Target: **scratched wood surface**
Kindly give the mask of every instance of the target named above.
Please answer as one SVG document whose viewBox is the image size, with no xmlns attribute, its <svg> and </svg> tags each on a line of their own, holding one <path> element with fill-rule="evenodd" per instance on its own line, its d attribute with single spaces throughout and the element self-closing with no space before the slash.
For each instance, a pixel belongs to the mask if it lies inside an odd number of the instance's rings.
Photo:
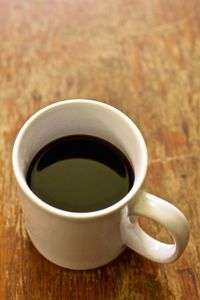
<svg viewBox="0 0 200 300">
<path fill-rule="evenodd" d="M 200 300 L 200 136 L 200 2 L 196 0 L 142 0 L 138 1 L 122 0 L 52 0 L 44 1 L 0 0 L 0 300 L 57 300 L 61 299 L 80 300 L 106 299 L 123 300 L 129 299 L 148 300 L 164 299 L 169 300 Z M 37 110 L 55 101 L 70 98 L 85 98 L 101 100 L 117 107 L 133 119 L 143 132 L 149 150 L 149 167 L 145 185 L 146 190 L 164 198 L 180 208 L 188 218 L 191 228 L 191 237 L 188 247 L 180 259 L 175 263 L 164 265 L 151 262 L 129 250 L 125 251 L 120 257 L 105 267 L 90 271 L 72 271 L 55 266 L 42 257 L 35 249 L 27 236 L 11 166 L 11 153 L 14 140 L 18 131 L 26 119 Z M 142 219 L 142 226 L 152 234 L 165 241 L 169 239 L 168 234 L 161 228 L 152 222 Z"/>
</svg>

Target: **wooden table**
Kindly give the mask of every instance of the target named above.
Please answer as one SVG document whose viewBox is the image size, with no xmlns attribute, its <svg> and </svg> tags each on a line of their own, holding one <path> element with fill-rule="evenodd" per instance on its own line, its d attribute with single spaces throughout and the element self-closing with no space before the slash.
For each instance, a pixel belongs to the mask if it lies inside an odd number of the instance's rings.
<svg viewBox="0 0 200 300">
<path fill-rule="evenodd" d="M 126 300 L 138 299 L 195 300 L 200 299 L 200 150 L 200 2 L 196 0 L 141 0 L 137 1 L 121 0 L 56 0 L 41 1 L 0 0 L 0 300 L 44 300 L 75 299 L 93 300 L 103 299 Z M 128 249 L 117 259 L 105 267 L 90 271 L 72 271 L 58 267 L 49 262 L 36 251 L 26 233 L 18 195 L 11 165 L 11 153 L 14 140 L 18 131 L 26 119 L 37 110 L 55 101 L 70 98 L 85 98 L 101 100 L 120 109 L 136 122 L 145 137 L 149 153 L 149 167 L 145 186 L 146 190 L 166 199 L 181 209 L 188 219 L 191 227 L 191 237 L 188 247 L 180 259 L 174 263 L 163 265 L 151 262 Z M 169 239 L 168 234 L 160 227 L 152 222 L 144 219 L 140 221 L 149 233 L 165 241 Z"/>
</svg>

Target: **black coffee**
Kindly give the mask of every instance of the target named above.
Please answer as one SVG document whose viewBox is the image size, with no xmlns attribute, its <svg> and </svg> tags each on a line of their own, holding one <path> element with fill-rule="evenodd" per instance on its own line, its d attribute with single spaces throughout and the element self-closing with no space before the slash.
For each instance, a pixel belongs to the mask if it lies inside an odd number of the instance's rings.
<svg viewBox="0 0 200 300">
<path fill-rule="evenodd" d="M 27 182 L 32 191 L 41 199 L 52 206 L 63 210 L 77 212 L 89 212 L 99 210 L 110 206 L 117 202 L 126 195 L 133 185 L 134 179 L 134 172 L 128 160 L 120 150 L 108 142 L 99 138 L 85 135 L 75 135 L 60 138 L 51 142 L 39 151 L 30 164 L 27 175 Z"/>
</svg>

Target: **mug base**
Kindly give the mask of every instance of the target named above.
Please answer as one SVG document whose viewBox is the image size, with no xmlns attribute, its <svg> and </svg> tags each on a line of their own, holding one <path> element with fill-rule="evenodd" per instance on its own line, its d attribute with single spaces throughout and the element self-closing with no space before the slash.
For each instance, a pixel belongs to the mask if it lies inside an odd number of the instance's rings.
<svg viewBox="0 0 200 300">
<path fill-rule="evenodd" d="M 110 259 L 107 258 L 103 260 L 102 258 L 101 261 L 91 261 L 89 260 L 81 263 L 71 263 L 68 261 L 61 261 L 61 259 L 51 257 L 49 254 L 45 253 L 39 249 L 32 239 L 31 240 L 31 241 L 34 246 L 41 255 L 46 259 L 52 263 L 60 267 L 72 270 L 78 270 L 80 271 L 96 269 L 110 263 L 123 253 L 127 248 L 126 246 L 123 246 L 118 253 L 114 254 L 116 255 L 109 258 Z"/>
</svg>

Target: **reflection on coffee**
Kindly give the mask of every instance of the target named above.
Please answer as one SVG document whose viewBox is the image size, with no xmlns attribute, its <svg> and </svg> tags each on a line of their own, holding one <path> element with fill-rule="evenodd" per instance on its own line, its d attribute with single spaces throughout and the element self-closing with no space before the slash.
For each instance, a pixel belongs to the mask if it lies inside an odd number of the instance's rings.
<svg viewBox="0 0 200 300">
<path fill-rule="evenodd" d="M 74 212 L 89 212 L 103 209 L 112 205 L 124 197 L 132 187 L 134 182 L 134 173 L 129 161 L 120 150 L 110 143 L 102 139 L 96 137 L 85 135 L 73 135 L 60 138 L 49 143 L 39 151 L 33 159 L 28 169 L 27 176 L 27 182 L 31 190 L 42 200 L 52 206 L 64 210 Z"/>
</svg>

